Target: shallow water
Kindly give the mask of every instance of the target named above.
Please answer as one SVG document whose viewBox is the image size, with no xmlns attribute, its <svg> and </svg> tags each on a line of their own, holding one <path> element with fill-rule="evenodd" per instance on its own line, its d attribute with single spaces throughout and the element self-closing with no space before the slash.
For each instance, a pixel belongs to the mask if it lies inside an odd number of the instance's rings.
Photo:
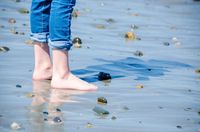
<svg viewBox="0 0 200 132">
<path fill-rule="evenodd" d="M 98 132 L 102 131 L 129 132 L 174 132 L 178 131 L 187 132 L 193 132 L 200 131 L 200 117 L 198 113 L 200 110 L 200 92 L 199 87 L 200 79 L 200 75 L 195 73 L 195 69 L 200 68 L 200 44 L 200 25 L 200 2 L 194 2 L 191 0 L 162 0 L 158 1 L 154 0 L 122 0 L 97 0 L 77 1 L 76 8 L 80 13 L 77 18 L 73 18 L 72 25 L 72 38 L 77 36 L 81 38 L 83 42 L 83 47 L 79 49 L 73 47 L 70 53 L 70 63 L 73 73 L 84 79 L 97 85 L 100 89 L 95 92 L 69 91 L 50 89 L 50 81 L 38 82 L 32 82 L 31 78 L 33 67 L 33 58 L 32 47 L 25 44 L 24 41 L 28 39 L 29 29 L 29 14 L 18 14 L 17 10 L 22 7 L 29 8 L 31 1 L 24 1 L 17 3 L 12 0 L 0 0 L 0 26 L 3 25 L 0 29 L 0 46 L 6 46 L 10 48 L 10 52 L 0 53 L 0 129 L 1 132 L 11 131 L 10 124 L 15 121 L 20 124 L 22 128 L 18 131 L 74 131 L 94 131 Z M 104 82 L 98 81 L 97 76 L 98 72 L 106 72 L 110 73 L 113 79 L 110 81 Z M 106 109 L 111 113 L 107 116 L 100 116 L 91 111 L 97 105 Z M 125 40 L 124 35 L 128 31 L 133 31 L 141 40 L 137 40 L 129 41 Z M 96 101 L 99 96 L 107 97 L 108 105 L 100 105 Z M 139 58 L 133 54 L 137 50 L 142 51 L 145 55 Z M 60 117 L 63 123 L 52 123 L 53 117 Z M 16 31 L 25 33 L 25 35 L 13 34 L 10 30 L 16 27 Z M 14 24 L 7 23 L 9 18 L 15 18 L 17 22 Z M 100 29 L 95 26 L 100 24 L 104 25 L 106 29 Z M 137 84 L 145 85 L 143 89 L 136 89 Z M 172 40 L 173 36 L 177 38 L 180 44 L 177 44 Z M 110 18 L 114 19 L 113 24 L 105 21 Z M 131 29 L 131 25 L 137 25 L 139 29 Z M 169 46 L 163 45 L 163 42 L 170 42 Z M 91 128 L 86 127 L 88 122 L 92 124 Z M 116 116 L 116 120 L 111 120 L 112 116 Z M 21 88 L 16 87 L 17 84 L 21 85 Z M 61 111 L 55 111 L 58 107 Z M 42 113 L 48 111 L 48 115 Z M 180 126 L 183 128 L 176 128 Z"/>
</svg>

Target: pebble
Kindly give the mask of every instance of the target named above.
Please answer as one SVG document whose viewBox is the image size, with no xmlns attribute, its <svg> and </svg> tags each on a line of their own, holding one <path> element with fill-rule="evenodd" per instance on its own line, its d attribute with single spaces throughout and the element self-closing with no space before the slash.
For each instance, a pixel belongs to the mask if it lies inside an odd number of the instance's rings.
<svg viewBox="0 0 200 132">
<path fill-rule="evenodd" d="M 14 24 L 12 23 L 16 23 L 16 20 L 14 18 L 10 18 L 9 17 L 8 22 Z"/>
<path fill-rule="evenodd" d="M 86 128 L 92 128 L 93 127 L 92 123 L 88 122 L 86 125 Z"/>
<path fill-rule="evenodd" d="M 48 115 L 48 112 L 44 111 L 43 114 Z"/>
<path fill-rule="evenodd" d="M 125 38 L 129 40 L 133 40 L 137 38 L 136 37 L 134 33 L 132 32 L 126 32 L 124 36 Z"/>
<path fill-rule="evenodd" d="M 77 18 L 79 15 L 79 13 L 78 9 L 74 9 L 76 10 L 73 10 L 72 15 L 72 17 Z"/>
<path fill-rule="evenodd" d="M 106 18 L 106 22 L 112 24 L 110 23 L 115 23 L 115 20 L 111 18 L 107 19 Z"/>
<path fill-rule="evenodd" d="M 32 98 L 36 96 L 32 93 L 26 93 L 25 96 L 29 98 Z"/>
<path fill-rule="evenodd" d="M 140 57 L 144 55 L 142 51 L 137 50 L 137 52 L 136 50 L 133 54 L 136 56 L 139 56 Z"/>
<path fill-rule="evenodd" d="M 72 42 L 74 47 L 77 48 L 81 48 L 82 47 L 81 43 L 82 45 L 82 41 L 79 37 L 75 37 Z"/>
<path fill-rule="evenodd" d="M 179 125 L 175 127 L 177 127 L 177 128 L 181 129 L 183 127 Z"/>
<path fill-rule="evenodd" d="M 97 101 L 98 103 L 107 104 L 107 99 L 104 97 L 98 97 Z"/>
<path fill-rule="evenodd" d="M 18 123 L 14 122 L 13 122 L 10 127 L 14 130 L 20 129 L 21 127 Z"/>
<path fill-rule="evenodd" d="M 101 80 L 106 80 L 111 79 L 111 75 L 108 73 L 103 72 L 99 72 L 98 76 L 98 80 L 103 81 Z"/>
<path fill-rule="evenodd" d="M 52 120 L 56 123 L 59 123 L 63 121 L 59 118 L 61 117 L 56 117 Z"/>
<path fill-rule="evenodd" d="M 29 12 L 29 10 L 25 8 L 22 8 L 18 10 L 19 13 L 24 14 L 28 14 Z"/>
<path fill-rule="evenodd" d="M 56 108 L 57 113 L 58 112 L 62 112 L 61 111 L 59 108 Z"/>
<path fill-rule="evenodd" d="M 118 118 L 116 116 L 112 116 L 111 118 L 112 120 L 116 120 Z"/>
<path fill-rule="evenodd" d="M 137 83 L 136 88 L 140 89 L 144 88 L 144 85 L 140 84 L 138 84 Z"/>
<path fill-rule="evenodd" d="M 96 24 L 95 27 L 99 29 L 105 29 L 105 26 L 101 24 Z"/>
<path fill-rule="evenodd" d="M 48 119 L 46 118 L 44 118 L 44 121 L 48 121 Z"/>
<path fill-rule="evenodd" d="M 195 73 L 200 74 L 200 69 L 196 69 L 195 72 Z"/>
<path fill-rule="evenodd" d="M 138 29 L 139 27 L 134 24 L 130 26 L 132 30 L 133 29 L 134 31 L 134 29 Z"/>
<path fill-rule="evenodd" d="M 123 108 L 124 110 L 128 110 L 130 109 L 126 106 L 124 106 Z"/>
<path fill-rule="evenodd" d="M 6 52 L 10 50 L 9 48 L 4 46 L 0 46 L 0 52 Z"/>
<path fill-rule="evenodd" d="M 108 115 L 109 113 L 109 112 L 101 107 L 97 106 L 96 105 L 93 109 L 93 111 L 100 115 Z"/>
<path fill-rule="evenodd" d="M 168 46 L 171 44 L 168 42 L 164 42 L 163 45 Z"/>
<path fill-rule="evenodd" d="M 22 86 L 18 84 L 16 86 L 17 88 L 21 88 Z"/>
</svg>

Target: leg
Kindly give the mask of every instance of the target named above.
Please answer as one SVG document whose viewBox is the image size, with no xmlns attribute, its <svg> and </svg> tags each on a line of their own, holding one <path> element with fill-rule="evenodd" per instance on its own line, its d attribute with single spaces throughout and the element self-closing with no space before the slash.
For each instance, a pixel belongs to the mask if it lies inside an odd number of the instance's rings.
<svg viewBox="0 0 200 132">
<path fill-rule="evenodd" d="M 31 38 L 34 42 L 35 46 L 34 44 L 35 65 L 33 75 L 33 79 L 36 80 L 50 79 L 52 75 L 52 69 L 50 57 L 49 52 L 49 48 L 47 43 L 47 39 L 49 32 L 49 20 L 51 4 L 51 0 L 32 0 L 31 13 L 31 34 Z"/>
<path fill-rule="evenodd" d="M 73 8 L 75 4 L 75 0 L 53 0 L 52 3 L 51 13 L 50 18 L 50 38 L 49 42 L 50 45 L 53 49 L 53 78 L 52 76 L 51 86 L 55 88 L 69 89 L 84 90 L 95 90 L 98 88 L 97 87 L 82 80 L 75 76 L 70 72 L 68 55 L 68 51 L 72 45 L 70 40 L 71 34 L 70 25 L 71 27 L 71 15 Z"/>
</svg>

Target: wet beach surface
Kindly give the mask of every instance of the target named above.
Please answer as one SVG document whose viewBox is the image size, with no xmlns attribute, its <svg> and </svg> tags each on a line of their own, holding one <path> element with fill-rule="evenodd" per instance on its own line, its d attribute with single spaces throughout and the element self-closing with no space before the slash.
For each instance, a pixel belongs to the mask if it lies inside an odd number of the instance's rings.
<svg viewBox="0 0 200 132">
<path fill-rule="evenodd" d="M 100 132 L 104 131 L 127 132 L 196 132 L 200 131 L 200 92 L 199 88 L 200 84 L 200 45 L 200 2 L 191 0 L 123 0 L 83 0 L 77 1 L 75 8 L 78 17 L 73 17 L 72 24 L 72 39 L 75 37 L 80 37 L 82 41 L 81 48 L 73 47 L 70 53 L 70 65 L 73 73 L 85 80 L 95 84 L 99 87 L 99 90 L 94 92 L 88 92 L 68 90 L 58 90 L 50 88 L 50 81 L 32 81 L 31 77 L 34 63 L 33 47 L 26 44 L 29 37 L 30 28 L 29 19 L 29 12 L 21 8 L 30 9 L 31 0 L 21 0 L 19 3 L 14 0 L 0 0 L 0 111 L 0 131 L 4 132 L 10 131 L 15 128 L 19 131 L 50 131 L 67 132 L 65 131 L 78 132 Z M 99 72 L 105 72 L 110 74 L 113 79 L 105 81 L 99 81 L 97 76 Z M 99 115 L 92 110 L 96 106 L 100 107 L 110 112 L 106 115 Z M 105 97 L 107 100 L 107 104 L 97 103 L 97 97 Z M 135 33 L 132 39 L 128 39 L 124 37 L 127 32 Z M 5 46 L 9 48 L 1 48 Z"/>
</svg>

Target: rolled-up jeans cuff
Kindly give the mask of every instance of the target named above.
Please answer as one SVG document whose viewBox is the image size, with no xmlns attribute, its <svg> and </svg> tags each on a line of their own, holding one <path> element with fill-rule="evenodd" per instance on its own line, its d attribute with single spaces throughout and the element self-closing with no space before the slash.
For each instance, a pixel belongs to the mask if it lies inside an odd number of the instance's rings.
<svg viewBox="0 0 200 132">
<path fill-rule="evenodd" d="M 36 41 L 42 43 L 48 43 L 48 40 L 49 32 L 45 32 L 41 33 L 31 33 L 30 35 L 30 39 L 34 41 Z"/>
<path fill-rule="evenodd" d="M 55 49 L 61 50 L 68 51 L 71 49 L 72 44 L 71 40 L 69 41 L 51 41 L 50 39 L 48 40 L 49 46 L 50 48 Z"/>
</svg>

